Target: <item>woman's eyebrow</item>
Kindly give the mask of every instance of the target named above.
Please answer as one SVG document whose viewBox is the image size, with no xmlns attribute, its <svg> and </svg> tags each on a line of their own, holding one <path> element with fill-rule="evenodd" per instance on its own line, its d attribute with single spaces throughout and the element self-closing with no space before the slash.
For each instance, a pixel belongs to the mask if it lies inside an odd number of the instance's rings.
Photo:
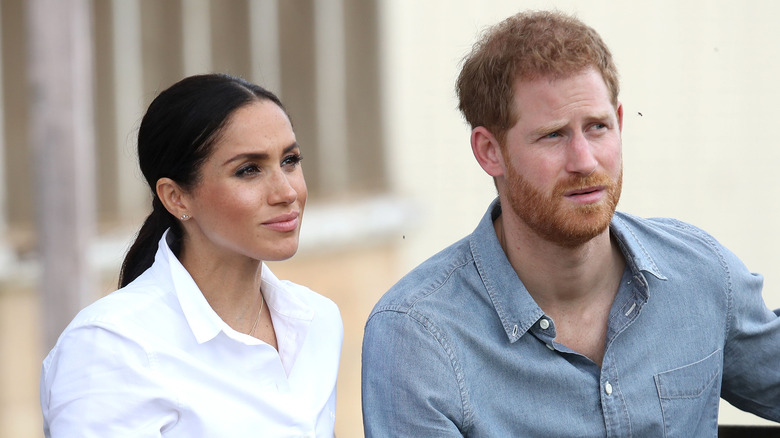
<svg viewBox="0 0 780 438">
<path fill-rule="evenodd" d="M 227 165 L 233 162 L 243 160 L 252 160 L 263 161 L 269 159 L 269 154 L 263 152 L 261 153 L 244 153 L 238 154 L 227 160 L 222 165 Z M 284 148 L 283 153 L 284 154 L 291 152 L 291 151 L 299 148 L 298 142 L 295 142 Z"/>
</svg>

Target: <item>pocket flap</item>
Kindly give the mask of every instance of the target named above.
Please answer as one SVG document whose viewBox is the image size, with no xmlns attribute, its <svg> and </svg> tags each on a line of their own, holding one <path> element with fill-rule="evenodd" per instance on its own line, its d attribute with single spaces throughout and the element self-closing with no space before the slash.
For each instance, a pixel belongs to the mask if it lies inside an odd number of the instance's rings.
<svg viewBox="0 0 780 438">
<path fill-rule="evenodd" d="M 721 373 L 722 354 L 720 348 L 705 358 L 691 364 L 671 370 L 660 373 L 654 376 L 659 396 L 662 399 L 693 398 L 700 396 L 712 383 Z"/>
</svg>

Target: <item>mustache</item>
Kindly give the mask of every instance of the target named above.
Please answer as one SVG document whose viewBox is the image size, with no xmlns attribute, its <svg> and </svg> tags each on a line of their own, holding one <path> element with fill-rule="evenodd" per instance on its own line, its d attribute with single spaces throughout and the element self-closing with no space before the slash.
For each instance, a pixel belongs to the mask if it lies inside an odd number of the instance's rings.
<svg viewBox="0 0 780 438">
<path fill-rule="evenodd" d="M 604 172 L 595 172 L 587 176 L 570 175 L 567 179 L 558 182 L 554 188 L 553 193 L 557 196 L 561 196 L 565 193 L 572 191 L 585 189 L 589 187 L 602 186 L 610 188 L 616 185 L 616 181 L 611 178 Z"/>
</svg>

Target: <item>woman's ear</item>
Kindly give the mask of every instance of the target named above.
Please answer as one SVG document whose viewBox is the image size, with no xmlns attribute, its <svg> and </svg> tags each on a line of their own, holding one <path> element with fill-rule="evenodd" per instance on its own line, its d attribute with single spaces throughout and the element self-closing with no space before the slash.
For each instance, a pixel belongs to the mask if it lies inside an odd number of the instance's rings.
<svg viewBox="0 0 780 438">
<path fill-rule="evenodd" d="M 192 216 L 187 203 L 186 194 L 176 182 L 169 178 L 165 177 L 159 179 L 156 184 L 156 193 L 165 208 L 175 217 L 184 220 Z"/>
<path fill-rule="evenodd" d="M 503 159 L 499 142 L 493 134 L 485 127 L 480 126 L 472 129 L 471 140 L 471 144 L 473 153 L 476 159 L 485 172 L 494 178 L 503 176 L 504 172 Z"/>
</svg>

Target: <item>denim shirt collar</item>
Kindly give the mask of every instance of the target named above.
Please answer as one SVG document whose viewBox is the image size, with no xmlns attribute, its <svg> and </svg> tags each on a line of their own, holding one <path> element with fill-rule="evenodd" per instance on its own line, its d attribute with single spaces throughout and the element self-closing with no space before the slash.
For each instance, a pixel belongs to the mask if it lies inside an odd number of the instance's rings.
<svg viewBox="0 0 780 438">
<path fill-rule="evenodd" d="M 492 203 L 469 239 L 469 244 L 477 270 L 508 337 L 509 341 L 513 343 L 519 339 L 535 324 L 543 317 L 544 313 L 526 289 L 509 262 L 498 240 L 494 227 L 493 222 L 501 213 L 501 207 L 497 197 Z M 626 260 L 627 268 L 631 270 L 634 277 L 641 278 L 646 285 L 642 273 L 646 272 L 662 280 L 666 279 L 659 269 L 650 253 L 640 242 L 624 219 L 623 214 L 616 212 L 610 224 L 610 230 L 617 240 Z"/>
<path fill-rule="evenodd" d="M 662 274 L 654 259 L 646 247 L 641 242 L 627 222 L 628 215 L 616 211 L 610 224 L 610 229 L 612 236 L 616 238 L 627 264 L 635 275 L 641 272 L 646 272 L 651 274 L 661 280 L 667 280 L 666 276 Z"/>
</svg>

